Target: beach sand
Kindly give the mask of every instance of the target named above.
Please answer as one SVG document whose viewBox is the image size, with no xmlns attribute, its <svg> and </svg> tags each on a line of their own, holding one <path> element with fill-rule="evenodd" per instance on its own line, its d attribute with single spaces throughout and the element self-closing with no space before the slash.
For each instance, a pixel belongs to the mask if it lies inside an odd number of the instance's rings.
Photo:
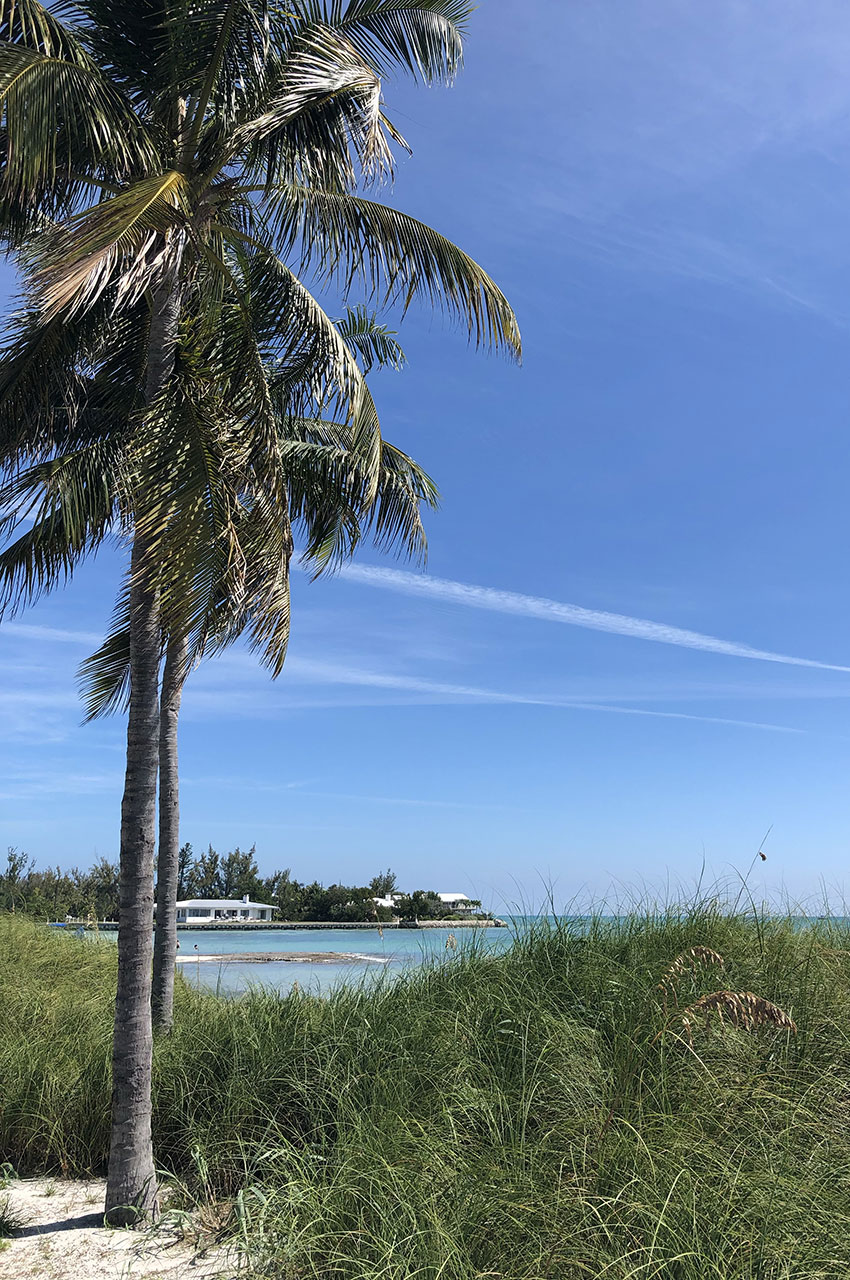
<svg viewBox="0 0 850 1280">
<path fill-rule="evenodd" d="M 190 1280 L 229 1280 L 237 1274 L 239 1259 L 216 1247 L 199 1254 L 194 1244 L 164 1228 L 151 1231 L 110 1230 L 103 1227 L 104 1180 L 76 1181 L 48 1178 L 12 1180 L 0 1194 L 0 1205 L 8 1200 L 8 1210 L 22 1226 L 11 1240 L 0 1240 L 0 1280 Z"/>
</svg>

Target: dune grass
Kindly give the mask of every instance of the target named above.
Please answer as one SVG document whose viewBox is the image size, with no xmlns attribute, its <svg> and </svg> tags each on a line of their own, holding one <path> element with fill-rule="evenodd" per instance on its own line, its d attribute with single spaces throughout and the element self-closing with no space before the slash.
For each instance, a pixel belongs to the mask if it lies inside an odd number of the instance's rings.
<svg viewBox="0 0 850 1280">
<path fill-rule="evenodd" d="M 323 997 L 261 993 L 226 1001 L 179 983 L 176 1031 L 156 1046 L 154 1128 L 157 1159 L 187 1201 L 199 1202 L 242 1241 L 255 1274 L 303 1280 L 459 1280 L 605 1277 L 609 1280 L 812 1280 L 850 1275 L 850 929 L 840 921 L 800 922 L 727 912 L 710 902 L 573 925 L 538 922 L 503 955 L 465 947 L 444 964 Z M 106 1156 L 114 952 L 7 917 L 0 919 L 0 1157 L 19 1169 L 84 1174 L 101 1168 Z M 755 994 L 754 1017 L 737 1020 L 726 997 L 692 1010 L 699 998 L 720 991 Z M 708 947 L 720 961 L 688 950 Z"/>
</svg>

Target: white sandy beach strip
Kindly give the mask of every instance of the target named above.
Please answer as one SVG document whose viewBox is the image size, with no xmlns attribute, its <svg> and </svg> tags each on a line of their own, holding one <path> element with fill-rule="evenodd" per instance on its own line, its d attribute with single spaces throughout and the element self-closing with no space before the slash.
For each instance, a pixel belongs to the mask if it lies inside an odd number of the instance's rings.
<svg viewBox="0 0 850 1280">
<path fill-rule="evenodd" d="M 21 1225 L 17 1234 L 0 1247 L 0 1280 L 227 1280 L 237 1274 L 239 1260 L 220 1249 L 200 1253 L 186 1240 L 163 1229 L 146 1232 L 107 1229 L 103 1225 L 104 1180 L 75 1181 L 47 1178 L 13 1180 L 0 1194 L 0 1200 L 8 1201 L 8 1211 Z"/>
</svg>

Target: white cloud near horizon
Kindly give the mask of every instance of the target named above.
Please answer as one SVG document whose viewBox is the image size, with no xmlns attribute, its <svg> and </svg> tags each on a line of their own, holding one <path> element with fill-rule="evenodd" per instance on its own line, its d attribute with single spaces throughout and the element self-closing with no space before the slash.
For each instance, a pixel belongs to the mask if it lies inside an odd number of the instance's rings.
<svg viewBox="0 0 850 1280">
<path fill-rule="evenodd" d="M 850 674 L 850 666 L 782 654 L 645 619 L 587 608 L 574 604 L 495 588 L 478 586 L 406 571 L 346 563 L 337 570 L 338 576 L 345 580 L 406 595 L 438 600 L 449 604 L 574 626 L 581 628 L 732 657 Z"/>
</svg>

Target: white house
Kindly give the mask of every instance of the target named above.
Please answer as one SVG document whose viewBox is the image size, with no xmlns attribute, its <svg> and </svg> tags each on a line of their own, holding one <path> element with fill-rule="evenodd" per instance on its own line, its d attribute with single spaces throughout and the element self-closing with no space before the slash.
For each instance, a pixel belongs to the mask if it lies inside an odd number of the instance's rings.
<svg viewBox="0 0 850 1280">
<path fill-rule="evenodd" d="M 394 910 L 398 902 L 404 895 L 397 892 L 395 892 L 382 897 L 380 896 L 374 897 L 370 900 L 378 907 Z"/>
<path fill-rule="evenodd" d="M 450 911 L 457 913 L 474 913 L 480 910 L 480 906 L 472 902 L 467 895 L 460 893 L 438 893 L 437 895 L 445 908 Z"/>
<path fill-rule="evenodd" d="M 271 921 L 275 908 L 271 905 L 250 901 L 249 895 L 244 895 L 241 900 L 195 899 L 180 901 L 176 903 L 178 923 L 206 923 L 218 920 L 227 921 Z"/>
</svg>

